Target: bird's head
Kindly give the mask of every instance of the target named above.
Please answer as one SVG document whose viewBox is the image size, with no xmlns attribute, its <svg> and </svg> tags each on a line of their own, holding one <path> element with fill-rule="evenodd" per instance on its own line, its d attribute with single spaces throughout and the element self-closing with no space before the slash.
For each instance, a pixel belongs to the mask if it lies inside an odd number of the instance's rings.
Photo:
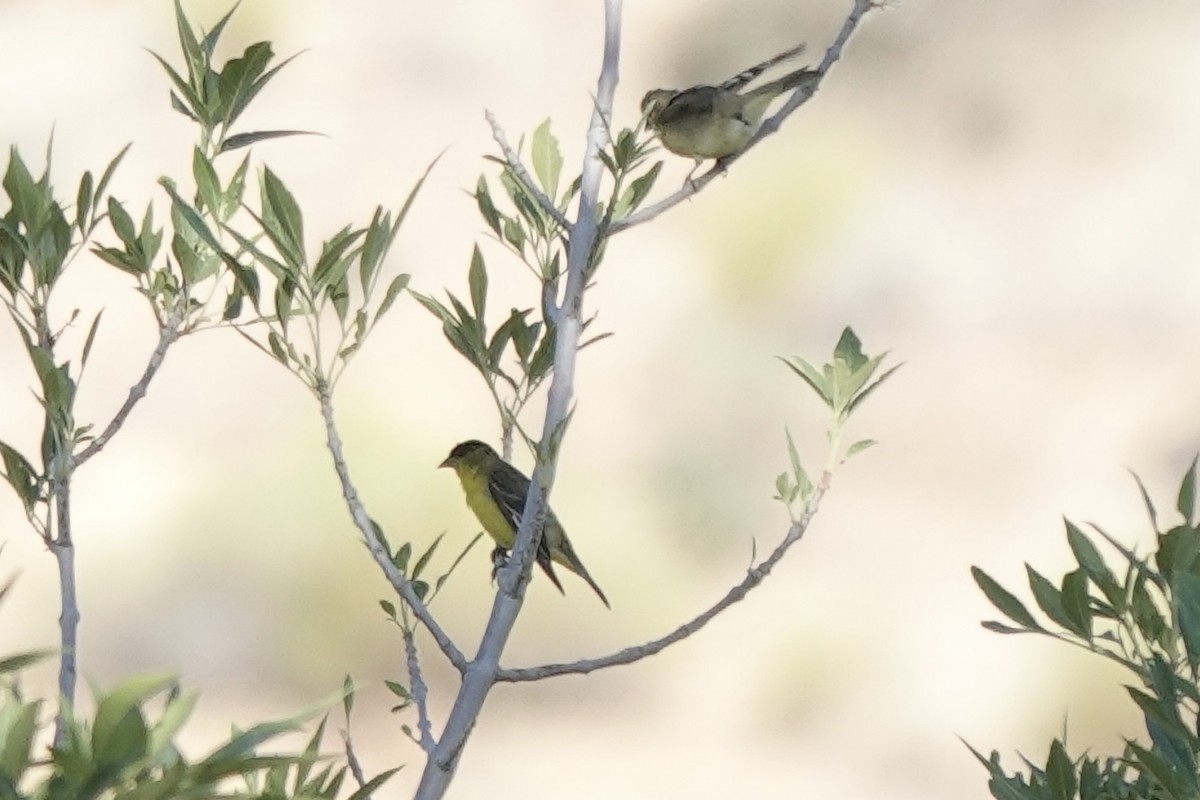
<svg viewBox="0 0 1200 800">
<path fill-rule="evenodd" d="M 455 469 L 477 467 L 498 456 L 496 452 L 487 444 L 478 440 L 467 440 L 456 445 L 444 461 L 440 464 L 439 468 L 451 467 Z"/>
<path fill-rule="evenodd" d="M 641 101 L 640 108 L 643 114 L 653 127 L 658 115 L 669 103 L 677 93 L 675 90 L 665 89 L 656 89 L 646 93 Z"/>
</svg>

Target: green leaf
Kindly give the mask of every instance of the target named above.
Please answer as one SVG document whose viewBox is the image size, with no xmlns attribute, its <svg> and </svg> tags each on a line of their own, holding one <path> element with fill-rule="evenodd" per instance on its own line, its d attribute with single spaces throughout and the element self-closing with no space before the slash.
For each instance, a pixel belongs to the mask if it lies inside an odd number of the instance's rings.
<svg viewBox="0 0 1200 800">
<path fill-rule="evenodd" d="M 402 273 L 393 278 L 385 291 L 383 299 L 375 316 L 376 322 L 389 310 L 398 296 L 407 286 L 411 277 L 409 274 Z"/>
<path fill-rule="evenodd" d="M 353 230 L 347 225 L 330 239 L 323 243 L 321 252 L 313 269 L 312 287 L 314 292 L 318 292 L 327 285 L 337 285 L 347 273 L 356 253 L 348 252 L 366 232 L 365 230 Z"/>
<path fill-rule="evenodd" d="M 1039 607 L 1050 619 L 1066 629 L 1078 632 L 1075 624 L 1066 612 L 1060 590 L 1028 564 L 1025 565 L 1030 588 Z"/>
<path fill-rule="evenodd" d="M 309 135 L 319 135 L 315 132 L 300 130 L 265 130 L 232 135 L 224 138 L 217 152 L 224 153 L 247 147 L 258 142 L 280 138 Z"/>
<path fill-rule="evenodd" d="M 1130 473 L 1136 482 L 1144 504 L 1149 515 L 1152 526 L 1156 532 L 1159 532 L 1156 510 L 1154 505 L 1144 484 L 1138 475 L 1130 470 Z"/>
<path fill-rule="evenodd" d="M 482 320 L 485 312 L 488 287 L 488 276 L 480 248 L 476 244 L 472 254 L 468 277 L 472 306 L 475 318 Z"/>
<path fill-rule="evenodd" d="M 38 486 L 39 474 L 25 457 L 17 450 L 4 442 L 0 442 L 0 460 L 3 464 L 4 470 L 3 476 L 22 503 L 26 513 L 31 513 L 39 498 Z"/>
<path fill-rule="evenodd" d="M 1078 633 L 1090 642 L 1092 638 L 1092 625 L 1093 617 L 1088 590 L 1088 577 L 1086 571 L 1082 569 L 1077 569 L 1065 575 L 1062 583 L 1061 598 L 1066 616 L 1072 623 L 1071 629 Z"/>
<path fill-rule="evenodd" d="M 658 177 L 664 162 L 655 162 L 650 170 L 635 179 L 625 191 L 616 205 L 615 218 L 619 219 L 636 210 L 647 197 Z"/>
<path fill-rule="evenodd" d="M 419 557 L 412 571 L 411 576 L 414 579 L 420 576 L 435 552 L 445 533 L 438 535 L 423 554 Z"/>
<path fill-rule="evenodd" d="M 403 767 L 395 767 L 384 771 L 372 778 L 362 785 L 359 789 L 345 799 L 347 800 L 370 800 L 374 792 L 401 769 Z"/>
<path fill-rule="evenodd" d="M 1189 664 L 1194 671 L 1200 663 L 1200 577 L 1192 572 L 1176 571 L 1172 577 L 1173 599 L 1179 626 L 1187 654 Z"/>
<path fill-rule="evenodd" d="M 199 200 L 197 208 L 207 208 L 215 213 L 220 212 L 222 205 L 222 192 L 219 179 L 214 167 L 205 155 L 201 147 L 194 147 L 192 166 L 193 177 L 196 183 Z"/>
<path fill-rule="evenodd" d="M 289 361 L 288 356 L 287 349 L 282 339 L 277 332 L 271 330 L 268 334 L 268 345 L 271 352 L 281 364 L 288 365 Z"/>
<path fill-rule="evenodd" d="M 848 459 L 856 454 L 876 445 L 877 441 L 869 439 L 856 441 L 847 448 L 845 459 Z"/>
<path fill-rule="evenodd" d="M 150 758 L 161 765 L 165 765 L 166 761 L 174 755 L 173 739 L 191 715 L 199 698 L 198 691 L 173 692 L 173 696 L 168 701 L 159 718 L 150 728 L 146 750 Z"/>
<path fill-rule="evenodd" d="M 857 393 L 846 409 L 848 413 L 853 413 L 865 400 L 870 395 L 899 369 L 904 364 L 902 363 L 891 368 L 886 371 L 876 380 L 864 389 Z"/>
<path fill-rule="evenodd" d="M 184 201 L 168 178 L 160 179 L 159 183 L 168 194 L 172 201 L 172 214 L 177 214 L 182 222 L 186 223 L 186 227 L 202 241 L 216 254 L 223 254 L 223 249 L 215 236 L 202 216 L 185 201 Z"/>
<path fill-rule="evenodd" d="M 1011 620 L 1025 628 L 1036 631 L 1042 630 L 1040 625 L 1020 601 L 979 568 L 973 566 L 970 571 L 976 583 L 994 607 Z"/>
<path fill-rule="evenodd" d="M 558 143 L 550 130 L 550 121 L 547 117 L 534 131 L 531 142 L 531 159 L 533 168 L 546 195 L 552 199 L 557 196 L 559 179 L 563 162 Z"/>
<path fill-rule="evenodd" d="M 400 572 L 407 575 L 407 567 L 412 554 L 412 546 L 410 542 L 405 542 L 395 553 L 392 558 L 393 563 Z"/>
<path fill-rule="evenodd" d="M 185 79 L 162 57 L 150 50 L 151 56 L 155 58 L 167 74 L 176 90 L 169 95 L 172 108 L 195 122 L 205 127 L 211 127 L 212 121 L 203 101 L 189 82 Z"/>
<path fill-rule="evenodd" d="M 1182 738 L 1186 740 L 1190 734 L 1181 719 L 1177 708 L 1173 700 L 1155 697 L 1131 686 L 1126 686 L 1126 691 L 1138 706 L 1148 721 L 1151 721 L 1173 736 Z"/>
<path fill-rule="evenodd" d="M 47 648 L 19 653 L 0 659 L 0 675 L 18 672 L 55 654 L 56 650 Z"/>
<path fill-rule="evenodd" d="M 133 144 L 131 143 L 125 145 L 109 163 L 106 167 L 99 181 L 96 186 L 92 201 L 92 207 L 93 215 L 98 210 L 100 201 L 104 198 L 109 184 L 117 168 Z"/>
<path fill-rule="evenodd" d="M 10 216 L 15 215 L 17 222 L 25 224 L 26 230 L 39 227 L 45 205 L 45 193 L 40 190 L 25 164 L 16 147 L 12 146 L 10 150 L 10 160 L 2 184 L 9 197 L 11 203 Z"/>
<path fill-rule="evenodd" d="M 22 779 L 31 765 L 32 743 L 38 727 L 38 718 L 41 705 L 40 700 L 26 704 L 11 696 L 5 696 L 0 711 L 0 752 L 0 787 L 4 787 L 4 796 L 15 798 L 19 796 L 9 788 Z"/>
<path fill-rule="evenodd" d="M 781 356 L 776 357 L 796 373 L 821 398 L 824 403 L 832 408 L 833 404 L 833 398 L 829 384 L 826 378 L 805 360 L 798 357 L 789 360 Z"/>
<path fill-rule="evenodd" d="M 222 68 L 217 84 L 219 97 L 216 118 L 227 128 L 233 124 L 246 106 L 247 98 L 254 84 L 262 75 L 273 56 L 271 42 L 257 42 L 248 46 L 241 56 L 229 59 Z"/>
<path fill-rule="evenodd" d="M 185 60 L 192 85 L 201 88 L 207 67 L 205 58 L 198 41 L 184 13 L 179 0 L 175 0 L 175 11 L 179 41 Z"/>
<path fill-rule="evenodd" d="M 492 201 L 486 180 L 481 176 L 478 181 L 476 191 L 474 195 L 481 215 L 498 238 L 501 234 L 500 220 L 501 216 Z"/>
<path fill-rule="evenodd" d="M 245 180 L 248 170 L 251 155 L 246 154 L 230 180 L 222 199 L 223 203 L 220 218 L 224 221 L 231 217 L 240 207 L 243 201 L 245 186 Z"/>
<path fill-rule="evenodd" d="M 229 20 L 240 5 L 240 0 L 233 5 L 233 6 L 204 37 L 201 43 L 202 49 L 207 59 L 211 61 L 212 55 L 219 40 L 220 36 Z"/>
<path fill-rule="evenodd" d="M 1066 527 L 1068 543 L 1077 562 L 1101 591 L 1110 604 L 1120 612 L 1125 608 L 1124 592 L 1115 576 L 1104 561 L 1097 548 L 1084 533 L 1068 520 L 1064 519 Z"/>
<path fill-rule="evenodd" d="M 1160 755 L 1149 750 L 1129 740 L 1127 747 L 1134 757 L 1134 761 L 1157 782 L 1168 798 L 1175 800 L 1185 800 L 1187 797 L 1177 775 L 1168 762 Z M 1155 798 L 1161 796 L 1156 793 Z"/>
<path fill-rule="evenodd" d="M 109 694 L 99 700 L 92 732 L 92 746 L 96 765 L 103 769 L 118 769 L 143 757 L 146 753 L 149 733 L 141 707 L 144 702 L 154 695 L 165 690 L 174 683 L 173 678 L 161 676 L 129 679 L 118 686 Z"/>
<path fill-rule="evenodd" d="M 983 628 L 992 632 L 1003 634 L 1021 634 L 1034 632 L 1027 628 L 1019 627 L 1013 627 L 996 621 L 988 620 L 981 623 Z"/>
<path fill-rule="evenodd" d="M 257 95 L 280 71 L 294 60 L 300 54 L 296 54 L 286 59 L 273 68 L 267 71 L 234 99 L 227 111 L 226 115 L 230 125 L 239 118 L 242 113 L 249 104 Z M 291 132 L 279 132 L 285 135 L 291 135 Z M 269 41 L 260 44 L 269 46 Z"/>
<path fill-rule="evenodd" d="M 863 352 L 860 340 L 851 328 L 847 326 L 843 331 L 835 347 L 834 354 L 834 359 L 845 362 L 851 371 L 856 371 L 868 362 L 868 358 Z"/>
<path fill-rule="evenodd" d="M 1177 499 L 1176 507 L 1188 525 L 1195 525 L 1196 483 L 1197 462 L 1200 456 L 1196 456 L 1192 461 L 1181 483 Z"/>
<path fill-rule="evenodd" d="M 111 196 L 108 200 L 108 214 L 111 226 L 128 251 L 132 253 L 137 247 L 137 233 L 132 218 L 121 203 Z"/>
<path fill-rule="evenodd" d="M 811 495 L 812 483 L 802 465 L 799 454 L 789 430 L 785 428 L 789 459 L 792 469 L 792 475 L 801 496 L 806 500 Z"/>
<path fill-rule="evenodd" d="M 81 358 L 81 372 L 86 366 L 94 341 L 103 312 L 103 308 L 95 317 L 88 331 L 82 351 Z"/>
<path fill-rule="evenodd" d="M 81 179 L 76 196 L 76 209 L 75 225 L 81 235 L 86 236 L 89 230 L 92 213 L 92 202 L 94 189 L 92 172 L 86 170 Z"/>
<path fill-rule="evenodd" d="M 1076 794 L 1077 784 L 1074 766 L 1061 741 L 1057 739 L 1052 743 L 1045 771 L 1051 795 L 1054 800 L 1074 800 Z"/>
<path fill-rule="evenodd" d="M 264 228 L 286 262 L 295 269 L 301 269 L 306 262 L 302 213 L 293 196 L 280 179 L 268 168 L 264 167 L 261 185 L 262 216 Z"/>
</svg>

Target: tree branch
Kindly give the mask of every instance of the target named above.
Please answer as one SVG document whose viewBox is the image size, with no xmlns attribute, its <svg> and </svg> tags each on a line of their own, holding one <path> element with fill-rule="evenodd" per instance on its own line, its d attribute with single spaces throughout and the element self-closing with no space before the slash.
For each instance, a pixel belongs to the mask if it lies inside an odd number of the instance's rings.
<svg viewBox="0 0 1200 800">
<path fill-rule="evenodd" d="M 827 470 L 822 476 L 802 514 L 789 528 L 783 540 L 769 556 L 757 566 L 750 569 L 744 579 L 730 590 L 719 602 L 665 636 L 647 643 L 627 648 L 607 656 L 561 664 L 550 664 L 536 667 L 498 670 L 496 681 L 511 682 L 523 682 L 570 674 L 585 674 L 605 668 L 631 664 L 656 654 L 696 633 L 727 608 L 742 600 L 767 577 L 789 548 L 803 537 L 817 511 L 822 498 L 829 487 L 832 475 Z"/>
<path fill-rule="evenodd" d="M 96 437 L 91 443 L 73 458 L 72 469 L 76 468 L 101 451 L 118 431 L 139 401 L 145 397 L 149 385 L 164 361 L 168 349 L 180 336 L 180 330 L 186 310 L 186 300 L 180 300 L 171 311 L 160 327 L 159 340 L 150 357 L 141 378 L 130 389 L 128 397 L 101 434 Z"/>
<path fill-rule="evenodd" d="M 432 616 L 427 607 L 416 594 L 410 582 L 394 564 L 385 546 L 375 531 L 375 525 L 366 511 L 350 478 L 341 440 L 334 420 L 332 402 L 328 389 L 323 388 L 317 392 L 326 431 L 326 439 L 342 489 L 343 495 L 354 522 L 371 554 L 396 592 L 430 633 L 435 642 L 455 668 L 463 673 L 469 666 L 466 658 Z"/>
<path fill-rule="evenodd" d="M 554 364 L 537 464 L 509 564 L 499 575 L 500 588 L 478 654 L 470 664 L 434 755 L 427 763 L 415 796 L 420 800 L 441 798 L 449 787 L 468 736 L 495 681 L 501 655 L 518 614 L 547 507 L 546 498 L 554 476 L 556 456 L 573 394 L 574 367 L 582 326 L 582 298 L 586 285 L 586 272 L 598 234 L 597 204 L 603 169 L 599 154 L 608 141 L 608 130 L 618 77 L 622 0 L 605 0 L 605 30 L 603 60 L 583 162 L 578 212 L 569 237 L 567 255 L 567 280 L 562 301 L 557 310 Z"/>
<path fill-rule="evenodd" d="M 60 628 L 59 705 L 55 720 L 54 746 L 58 749 L 67 745 L 67 723 L 68 709 L 74 705 L 77 679 L 78 654 L 77 649 L 78 628 L 81 616 L 79 609 L 74 559 L 75 553 L 71 536 L 70 499 L 70 474 L 55 489 L 55 521 L 58 532 L 48 544 L 57 564 L 60 586 Z"/>
<path fill-rule="evenodd" d="M 419 741 L 421 747 L 427 754 L 431 754 L 436 744 L 432 732 L 432 728 L 428 713 L 428 691 L 421 671 L 414 633 L 411 629 L 406 627 L 403 631 L 403 637 L 412 697 L 417 710 Z"/>
</svg>

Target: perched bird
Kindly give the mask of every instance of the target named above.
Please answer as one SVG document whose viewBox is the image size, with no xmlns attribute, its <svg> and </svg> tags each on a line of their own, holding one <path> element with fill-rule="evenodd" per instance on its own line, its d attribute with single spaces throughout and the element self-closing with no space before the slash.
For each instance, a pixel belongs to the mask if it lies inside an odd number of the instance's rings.
<svg viewBox="0 0 1200 800">
<path fill-rule="evenodd" d="M 497 565 L 502 564 L 506 553 L 512 549 L 526 502 L 530 484 L 529 479 L 505 461 L 488 444 L 475 440 L 468 440 L 455 446 L 439 467 L 452 467 L 461 481 L 468 505 L 486 531 L 497 543 L 492 559 Z M 554 561 L 582 577 L 609 608 L 609 603 L 605 595 L 590 575 L 576 554 L 561 524 L 552 510 L 547 507 L 541 541 L 536 554 L 536 562 L 560 591 L 564 590 L 553 568 Z"/>
<path fill-rule="evenodd" d="M 740 90 L 769 68 L 798 56 L 805 49 L 803 44 L 746 70 L 717 86 L 702 85 L 682 90 L 660 89 L 650 91 L 642 99 L 641 108 L 649 127 L 657 133 L 664 146 L 673 153 L 695 159 L 697 167 L 706 159 L 720 159 L 741 151 L 760 127 L 768 106 L 780 94 L 817 80 L 821 74 L 816 70 L 800 69 L 740 95 Z"/>
</svg>

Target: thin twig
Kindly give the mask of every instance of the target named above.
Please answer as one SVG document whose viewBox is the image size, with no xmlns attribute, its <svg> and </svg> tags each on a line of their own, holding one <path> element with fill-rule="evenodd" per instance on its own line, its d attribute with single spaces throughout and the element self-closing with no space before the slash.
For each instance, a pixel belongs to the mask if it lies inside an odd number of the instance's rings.
<svg viewBox="0 0 1200 800">
<path fill-rule="evenodd" d="M 75 553 L 71 536 L 70 513 L 70 475 L 55 488 L 55 497 L 57 534 L 50 543 L 50 549 L 56 561 L 59 576 L 61 608 L 59 620 L 60 630 L 59 706 L 55 719 L 54 745 L 56 749 L 66 746 L 68 737 L 67 724 L 68 709 L 74 704 L 78 664 L 77 641 L 80 618 L 74 558 Z"/>
<path fill-rule="evenodd" d="M 132 386 L 124 403 L 103 431 L 90 444 L 74 457 L 72 468 L 78 467 L 100 451 L 118 431 L 139 401 L 145 397 L 150 383 L 163 363 L 168 349 L 180 336 L 180 330 L 186 310 L 186 302 L 181 300 L 172 309 L 160 328 L 159 340 L 150 357 L 141 378 Z"/>
<path fill-rule="evenodd" d="M 651 220 L 696 194 L 718 176 L 724 175 L 730 166 L 766 137 L 776 132 L 784 120 L 813 95 L 834 63 L 839 60 L 845 45 L 867 12 L 882 5 L 881 0 L 854 0 L 854 5 L 833 43 L 828 47 L 822 60 L 815 70 L 820 76 L 816 82 L 803 85 L 792 92 L 786 104 L 775 114 L 766 120 L 744 148 L 737 153 L 716 161 L 710 170 L 692 181 L 685 181 L 683 186 L 665 199 L 643 208 L 627 217 L 612 224 L 608 231 L 614 234 Z"/>
<path fill-rule="evenodd" d="M 351 480 L 340 437 L 335 424 L 331 397 L 327 388 L 318 390 L 318 397 L 326 430 L 326 439 L 351 517 L 363 538 L 368 549 L 396 592 L 411 609 L 416 617 L 429 631 L 435 642 L 455 668 L 462 672 L 467 669 L 468 663 L 466 658 L 440 626 L 416 593 L 410 582 L 394 564 L 386 547 L 377 535 L 374 524 L 364 507 Z"/>
<path fill-rule="evenodd" d="M 402 634 L 405 647 L 406 660 L 411 688 L 411 694 L 417 709 L 418 721 L 419 742 L 421 747 L 427 754 L 431 755 L 436 744 L 432 734 L 432 728 L 428 712 L 428 691 L 421 672 L 418 654 L 413 629 L 405 627 Z"/>
<path fill-rule="evenodd" d="M 367 781 L 365 773 L 353 747 L 352 740 L 348 729 L 341 731 L 344 743 L 344 749 L 346 756 L 347 764 L 352 774 L 360 789 L 366 785 Z M 372 795 L 368 794 L 361 800 L 373 800 Z"/>
<path fill-rule="evenodd" d="M 744 579 L 727 593 L 719 602 L 665 636 L 644 644 L 627 648 L 607 656 L 569 663 L 544 665 L 536 667 L 500 670 L 496 676 L 496 681 L 523 682 L 570 674 L 584 674 L 610 667 L 631 664 L 656 654 L 670 646 L 685 639 L 698 631 L 724 610 L 745 598 L 750 591 L 758 586 L 784 556 L 789 548 L 804 536 L 831 481 L 831 472 L 824 472 L 800 517 L 789 528 L 783 540 L 768 557 L 757 566 L 750 569 Z"/>
<path fill-rule="evenodd" d="M 508 168 L 529 193 L 534 197 L 540 207 L 549 215 L 570 235 L 572 224 L 556 206 L 551 198 L 547 197 L 541 189 L 535 183 L 516 152 L 510 147 L 503 129 L 490 111 L 485 111 L 485 117 L 492 129 L 494 139 L 501 150 Z"/>
</svg>

